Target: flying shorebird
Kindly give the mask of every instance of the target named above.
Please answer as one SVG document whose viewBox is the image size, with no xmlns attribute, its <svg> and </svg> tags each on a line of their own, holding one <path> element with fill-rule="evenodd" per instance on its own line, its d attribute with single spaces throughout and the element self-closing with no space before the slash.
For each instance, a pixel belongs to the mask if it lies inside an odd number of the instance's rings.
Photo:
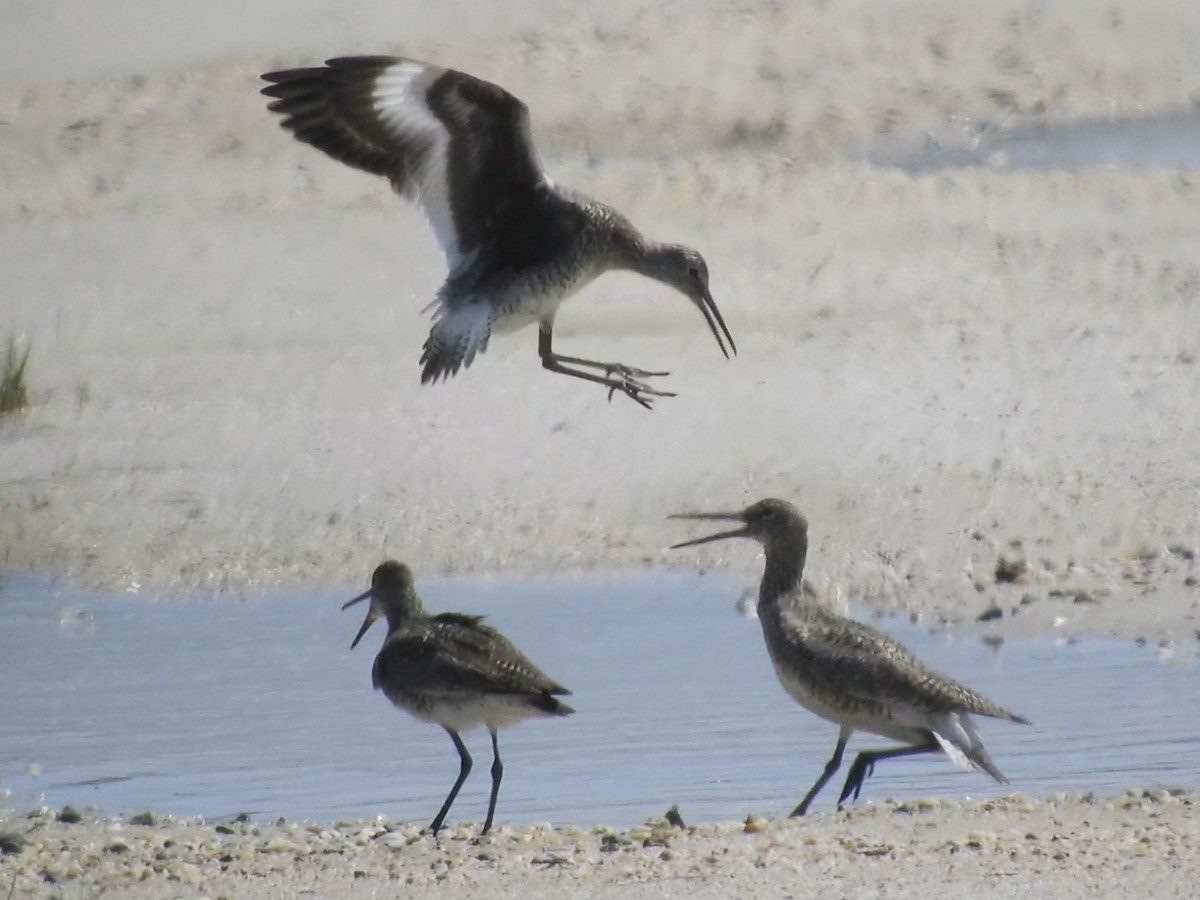
<svg viewBox="0 0 1200 900">
<path fill-rule="evenodd" d="M 804 815 L 815 797 L 839 768 L 847 742 L 855 730 L 866 731 L 901 742 L 905 747 L 860 752 L 851 767 L 838 801 L 839 809 L 848 798 L 857 799 L 864 781 L 880 760 L 941 751 L 964 768 L 980 767 L 1001 784 L 1009 781 L 994 765 L 969 715 L 974 714 L 1029 724 L 1027 720 L 1004 709 L 952 679 L 927 667 L 901 644 L 871 626 L 838 615 L 804 593 L 801 580 L 807 552 L 807 520 L 794 506 L 784 500 L 766 499 L 737 512 L 677 514 L 669 518 L 738 521 L 743 527 L 674 545 L 672 550 L 727 538 L 749 537 L 763 544 L 766 560 L 757 607 L 770 657 L 781 685 L 798 704 L 841 727 L 835 750 L 820 776 L 790 815 Z"/>
<path fill-rule="evenodd" d="M 503 769 L 497 739 L 498 728 L 534 716 L 567 716 L 575 710 L 556 698 L 571 692 L 547 677 L 499 632 L 483 623 L 483 617 L 456 613 L 427 614 L 416 592 L 409 567 L 389 559 L 375 568 L 370 589 L 344 604 L 343 609 L 369 598 L 368 613 L 350 648 L 355 648 L 372 623 L 381 616 L 388 622 L 388 634 L 373 664 L 372 683 L 395 705 L 421 720 L 441 724 L 452 740 L 461 760 L 460 773 L 428 830 L 436 835 L 472 767 L 472 759 L 459 733 L 482 723 L 489 729 L 494 757 L 490 798 L 482 835 L 491 830 Z"/>
<path fill-rule="evenodd" d="M 649 409 L 651 398 L 675 395 L 652 388 L 639 379 L 669 374 L 560 355 L 551 348 L 555 316 L 562 302 L 607 270 L 632 270 L 677 289 L 701 311 L 726 358 L 737 349 L 710 292 L 707 264 L 691 247 L 648 240 L 616 209 L 554 184 L 544 170 L 532 140 L 527 106 L 502 88 L 459 71 L 395 57 L 357 56 L 326 60 L 325 66 L 269 72 L 261 77 L 272 84 L 262 90 L 294 136 L 346 164 L 389 179 L 395 191 L 423 208 L 444 254 L 449 273 L 432 304 L 434 323 L 421 355 L 423 384 L 452 376 L 486 350 L 492 331 L 511 331 L 537 321 L 539 328 L 539 353 L 544 369 L 598 383 L 623 393 Z"/>
</svg>

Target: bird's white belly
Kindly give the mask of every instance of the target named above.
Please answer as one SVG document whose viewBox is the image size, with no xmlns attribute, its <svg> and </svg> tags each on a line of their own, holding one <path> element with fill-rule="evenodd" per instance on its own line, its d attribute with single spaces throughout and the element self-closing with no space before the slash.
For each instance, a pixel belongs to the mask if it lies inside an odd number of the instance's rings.
<svg viewBox="0 0 1200 900">
<path fill-rule="evenodd" d="M 492 330 L 498 333 L 510 333 L 545 320 L 552 320 L 563 302 L 586 286 L 598 276 L 599 272 L 586 268 L 570 274 L 565 281 L 549 273 L 543 278 L 534 277 L 531 281 L 511 285 L 497 301 L 497 306 L 502 312 L 493 319 Z"/>
<path fill-rule="evenodd" d="M 542 317 L 541 311 L 530 309 L 522 309 L 497 318 L 493 323 L 493 332 L 501 334 L 508 334 L 522 329 L 539 322 Z"/>
<path fill-rule="evenodd" d="M 524 697 L 505 695 L 495 695 L 484 697 L 470 696 L 441 695 L 436 697 L 427 695 L 420 697 L 398 696 L 390 698 L 394 704 L 420 720 L 441 725 L 455 731 L 465 731 L 481 725 L 486 725 L 491 728 L 499 728 L 539 714 Z"/>
</svg>

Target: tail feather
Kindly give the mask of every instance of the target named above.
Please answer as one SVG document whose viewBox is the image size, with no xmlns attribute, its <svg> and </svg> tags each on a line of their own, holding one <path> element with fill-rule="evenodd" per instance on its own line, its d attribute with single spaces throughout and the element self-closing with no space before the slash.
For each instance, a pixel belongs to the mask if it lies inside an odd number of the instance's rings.
<svg viewBox="0 0 1200 900">
<path fill-rule="evenodd" d="M 571 692 L 560 689 L 553 691 L 548 691 L 530 697 L 530 704 L 536 709 L 547 714 L 559 716 L 566 716 L 574 713 L 575 709 L 557 698 L 554 694 L 559 693 L 567 694 Z"/>
<path fill-rule="evenodd" d="M 420 362 L 423 367 L 421 378 L 423 384 L 449 378 L 454 375 L 462 368 L 469 367 L 477 354 L 486 351 L 491 332 L 492 318 L 490 306 L 485 302 L 480 301 L 461 304 L 451 311 L 443 300 L 435 313 L 435 321 L 429 336 L 424 344 Z"/>
<path fill-rule="evenodd" d="M 995 765 L 984 747 L 980 745 L 967 755 L 968 757 L 975 766 L 987 772 L 997 783 L 1006 784 L 1011 782 Z"/>
<path fill-rule="evenodd" d="M 966 769 L 981 769 L 991 776 L 996 782 L 1004 784 L 1010 783 L 1008 778 L 995 766 L 968 714 L 963 712 L 952 712 L 943 717 L 929 729 L 950 761 Z"/>
</svg>

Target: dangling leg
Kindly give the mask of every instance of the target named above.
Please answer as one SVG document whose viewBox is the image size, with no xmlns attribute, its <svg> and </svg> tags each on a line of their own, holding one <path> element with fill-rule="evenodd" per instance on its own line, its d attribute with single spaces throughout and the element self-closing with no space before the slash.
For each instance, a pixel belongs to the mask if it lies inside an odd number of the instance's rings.
<svg viewBox="0 0 1200 900">
<path fill-rule="evenodd" d="M 940 751 L 941 747 L 931 735 L 925 744 L 877 751 L 864 751 L 859 754 L 852 765 L 846 781 L 838 800 L 839 810 L 851 793 L 853 801 L 858 799 L 865 778 L 872 774 L 876 762 L 883 760 Z"/>
<path fill-rule="evenodd" d="M 500 757 L 498 747 L 497 732 L 494 728 L 490 728 L 494 759 L 491 771 L 492 783 L 488 809 L 486 819 L 481 834 L 486 834 L 490 831 L 492 824 L 504 767 Z"/>
<path fill-rule="evenodd" d="M 552 349 L 552 338 L 553 320 L 540 322 L 539 329 L 539 355 L 545 369 L 600 384 L 610 388 L 609 398 L 615 391 L 620 391 L 646 408 L 650 409 L 650 402 L 643 395 L 655 397 L 668 397 L 676 395 L 652 388 L 635 379 L 642 377 L 653 377 L 669 374 L 665 372 L 651 372 L 614 363 L 604 363 L 571 357 L 557 356 Z M 605 372 L 605 376 L 595 375 L 563 364 L 599 369 Z"/>
<path fill-rule="evenodd" d="M 827 763 L 822 773 L 798 805 L 790 815 L 794 817 L 805 815 L 811 803 L 840 766 L 845 748 L 853 730 L 846 728 L 842 728 L 834 753 Z"/>
<path fill-rule="evenodd" d="M 444 820 L 462 785 L 470 773 L 472 766 L 472 758 L 457 732 L 446 728 L 460 756 L 461 763 L 458 777 L 434 820 L 427 830 L 436 835 L 443 825 Z"/>
</svg>

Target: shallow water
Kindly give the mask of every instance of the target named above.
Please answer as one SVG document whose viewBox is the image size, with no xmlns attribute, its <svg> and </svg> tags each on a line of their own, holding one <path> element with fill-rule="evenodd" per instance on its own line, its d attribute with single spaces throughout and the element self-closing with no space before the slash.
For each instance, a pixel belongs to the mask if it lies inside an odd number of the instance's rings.
<svg viewBox="0 0 1200 900">
<path fill-rule="evenodd" d="M 338 607 L 361 587 L 246 599 L 156 599 L 144 596 L 81 594 L 38 578 L 11 575 L 0 583 L 0 752 L 0 807 L 93 805 L 109 813 L 139 811 L 220 817 L 238 814 L 323 820 L 379 814 L 420 823 L 432 817 L 457 773 L 458 759 L 444 731 L 406 716 L 370 688 L 370 668 L 384 631 L 378 624 L 353 653 L 348 649 L 363 612 Z M 737 614 L 734 602 L 745 586 L 726 577 L 652 573 L 611 579 L 427 580 L 420 584 L 430 609 L 484 613 L 551 676 L 572 688 L 575 717 L 525 722 L 500 733 L 506 770 L 497 817 L 502 821 L 629 825 L 678 803 L 688 822 L 787 814 L 819 772 L 834 746 L 836 729 L 793 704 L 773 678 L 757 621 Z M 980 725 L 995 761 L 1014 783 L 1008 788 L 937 758 L 883 762 L 865 788 L 865 798 L 980 797 L 1018 791 L 1037 797 L 1059 791 L 1116 792 L 1127 786 L 1200 786 L 1200 680 L 1195 666 L 1131 642 L 1011 640 L 995 651 L 974 637 L 931 635 L 898 618 L 878 622 L 934 665 L 1033 720 L 1032 728 L 985 720 Z M 465 736 L 477 764 L 450 817 L 480 821 L 485 810 L 491 759 L 485 731 Z M 833 782 L 813 810 L 832 810 L 839 782 Z M 857 734 L 849 751 L 887 743 Z"/>
<path fill-rule="evenodd" d="M 888 136 L 877 141 L 865 154 L 867 161 L 879 167 L 892 167 L 918 174 L 949 168 L 980 166 L 1016 170 L 1068 169 L 1103 166 L 1137 169 L 1188 169 L 1200 166 L 1200 115 L 1194 111 L 1117 119 L 1087 119 L 1051 125 L 1024 125 L 1013 127 L 987 122 L 971 122 L 933 134 L 913 136 Z"/>
</svg>

